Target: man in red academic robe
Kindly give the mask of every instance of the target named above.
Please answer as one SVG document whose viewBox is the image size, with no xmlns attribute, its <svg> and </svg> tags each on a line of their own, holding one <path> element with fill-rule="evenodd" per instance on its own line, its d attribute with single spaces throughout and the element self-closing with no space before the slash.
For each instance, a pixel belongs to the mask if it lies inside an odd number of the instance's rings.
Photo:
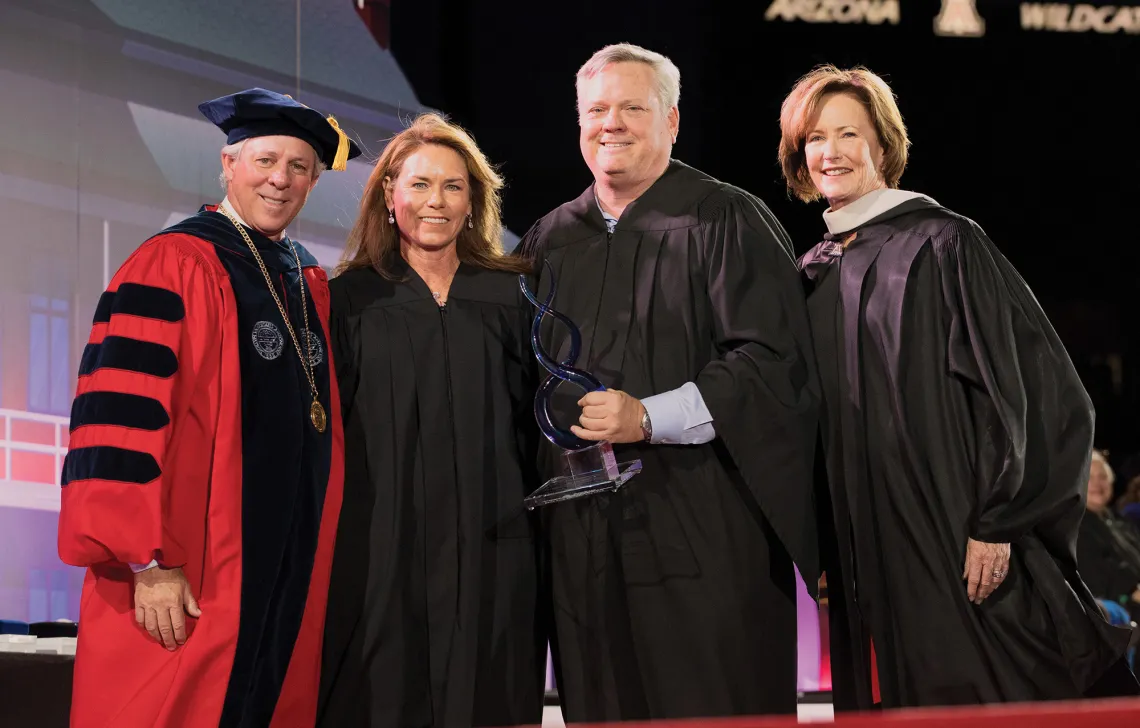
<svg viewBox="0 0 1140 728">
<path fill-rule="evenodd" d="M 71 726 L 312 727 L 315 717 L 326 595 L 343 485 L 341 418 L 327 339 L 329 300 L 326 276 L 313 257 L 283 232 L 300 210 L 323 168 L 341 169 L 359 151 L 332 119 L 277 93 L 252 89 L 201 104 L 200 111 L 228 135 L 221 157 L 226 199 L 146 241 L 120 268 L 98 304 L 88 345 L 83 354 L 72 414 L 70 448 L 64 466 L 58 549 L 64 562 L 88 568 L 82 597 Z"/>
</svg>

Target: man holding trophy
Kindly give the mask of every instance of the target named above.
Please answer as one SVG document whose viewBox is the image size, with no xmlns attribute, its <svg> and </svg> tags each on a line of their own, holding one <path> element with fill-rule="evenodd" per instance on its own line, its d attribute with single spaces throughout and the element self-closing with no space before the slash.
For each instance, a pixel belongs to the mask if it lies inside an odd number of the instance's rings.
<svg viewBox="0 0 1140 728">
<path fill-rule="evenodd" d="M 526 234 L 521 247 L 535 263 L 536 291 L 526 291 L 539 310 L 534 349 L 552 377 L 542 388 L 535 410 L 551 444 L 540 457 L 548 481 L 527 500 L 541 512 L 550 541 L 557 678 L 564 717 L 571 722 L 782 713 L 796 710 L 796 655 L 795 562 L 813 593 L 819 578 L 812 480 L 818 397 L 805 305 L 787 234 L 759 199 L 669 158 L 679 127 L 679 71 L 665 56 L 625 43 L 600 50 L 579 70 L 577 83 L 581 150 L 596 182 L 580 196 L 547 214 Z M 580 461 L 589 453 L 611 477 L 589 479 Z M 567 431 L 554 424 L 576 421 Z"/>
</svg>

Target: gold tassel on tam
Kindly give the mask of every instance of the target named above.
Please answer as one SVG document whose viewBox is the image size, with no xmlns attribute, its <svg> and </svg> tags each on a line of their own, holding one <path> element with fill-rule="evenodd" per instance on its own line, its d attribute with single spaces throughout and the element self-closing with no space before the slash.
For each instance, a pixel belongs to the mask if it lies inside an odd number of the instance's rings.
<svg viewBox="0 0 1140 728">
<path fill-rule="evenodd" d="M 331 115 L 326 118 L 328 122 L 338 134 L 339 139 L 337 149 L 331 169 L 335 171 L 344 171 L 347 165 L 349 149 L 349 140 L 346 134 L 342 130 L 334 117 Z"/>
</svg>

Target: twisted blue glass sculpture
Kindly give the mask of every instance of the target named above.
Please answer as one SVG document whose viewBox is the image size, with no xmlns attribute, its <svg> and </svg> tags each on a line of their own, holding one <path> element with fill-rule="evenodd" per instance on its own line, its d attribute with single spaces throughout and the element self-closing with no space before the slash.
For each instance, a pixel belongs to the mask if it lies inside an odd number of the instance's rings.
<svg viewBox="0 0 1140 728">
<path fill-rule="evenodd" d="M 572 383 L 586 392 L 606 390 L 604 386 L 591 374 L 575 367 L 581 348 L 581 333 L 569 318 L 551 307 L 557 288 L 553 270 L 548 261 L 543 262 L 550 281 L 550 291 L 542 302 L 530 288 L 524 275 L 519 276 L 520 289 L 537 311 L 531 330 L 531 345 L 537 359 L 549 374 L 538 388 L 534 399 L 534 413 L 540 429 L 548 440 L 563 450 L 562 457 L 564 474 L 552 478 L 524 499 L 524 504 L 528 509 L 566 501 L 601 492 L 615 492 L 642 469 L 641 459 L 618 463 L 610 442 L 594 442 L 583 439 L 556 425 L 551 410 L 551 399 L 557 387 L 563 382 Z M 542 320 L 549 315 L 567 327 L 570 339 L 569 351 L 565 359 L 558 361 L 542 346 L 540 338 Z"/>
<path fill-rule="evenodd" d="M 578 437 L 568 430 L 560 427 L 555 423 L 551 411 L 551 399 L 556 388 L 563 382 L 572 383 L 586 392 L 606 390 L 604 386 L 591 374 L 574 367 L 581 350 L 581 333 L 574 323 L 566 316 L 550 307 L 558 287 L 549 261 L 543 261 L 550 278 L 550 290 L 545 300 L 541 302 L 530 288 L 524 275 L 519 275 L 519 286 L 525 296 L 538 311 L 531 328 L 531 345 L 538 361 L 549 374 L 537 390 L 534 403 L 534 413 L 540 429 L 549 441 L 566 450 L 580 450 L 597 444 Z M 540 339 L 542 321 L 548 315 L 565 325 L 569 331 L 570 347 L 567 357 L 559 363 L 545 350 Z"/>
</svg>

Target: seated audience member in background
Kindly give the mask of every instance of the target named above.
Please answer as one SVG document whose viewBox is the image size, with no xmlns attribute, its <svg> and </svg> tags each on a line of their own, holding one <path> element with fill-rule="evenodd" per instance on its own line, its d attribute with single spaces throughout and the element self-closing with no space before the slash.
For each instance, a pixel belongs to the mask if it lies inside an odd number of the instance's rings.
<svg viewBox="0 0 1140 728">
<path fill-rule="evenodd" d="M 1134 619 L 1140 619 L 1140 531 L 1131 523 L 1119 516 L 1111 506 L 1115 474 L 1102 453 L 1094 450 L 1091 458 L 1086 505 L 1087 512 L 1081 522 L 1077 546 L 1078 564 L 1081 575 L 1096 598 L 1123 606 Z"/>
<path fill-rule="evenodd" d="M 1129 481 L 1123 493 L 1116 499 L 1115 506 L 1118 513 L 1140 529 L 1140 475 L 1135 475 Z"/>
<path fill-rule="evenodd" d="M 873 706 L 872 664 L 876 664 L 882 708 L 1042 700 L 1137 693 L 1137 684 L 1123 658 L 1130 634 L 1108 623 L 1078 573 L 1074 550 L 1093 434 L 1093 408 L 1068 355 L 1027 285 L 977 224 L 919 193 L 897 189 L 907 161 L 908 136 L 891 88 L 871 71 L 825 66 L 803 77 L 782 105 L 779 156 L 788 187 L 804 201 L 827 199 L 825 240 L 801 258 L 824 400 L 821 422 L 830 498 L 833 521 L 821 524 L 829 591 L 835 705 L 838 710 Z"/>
</svg>

